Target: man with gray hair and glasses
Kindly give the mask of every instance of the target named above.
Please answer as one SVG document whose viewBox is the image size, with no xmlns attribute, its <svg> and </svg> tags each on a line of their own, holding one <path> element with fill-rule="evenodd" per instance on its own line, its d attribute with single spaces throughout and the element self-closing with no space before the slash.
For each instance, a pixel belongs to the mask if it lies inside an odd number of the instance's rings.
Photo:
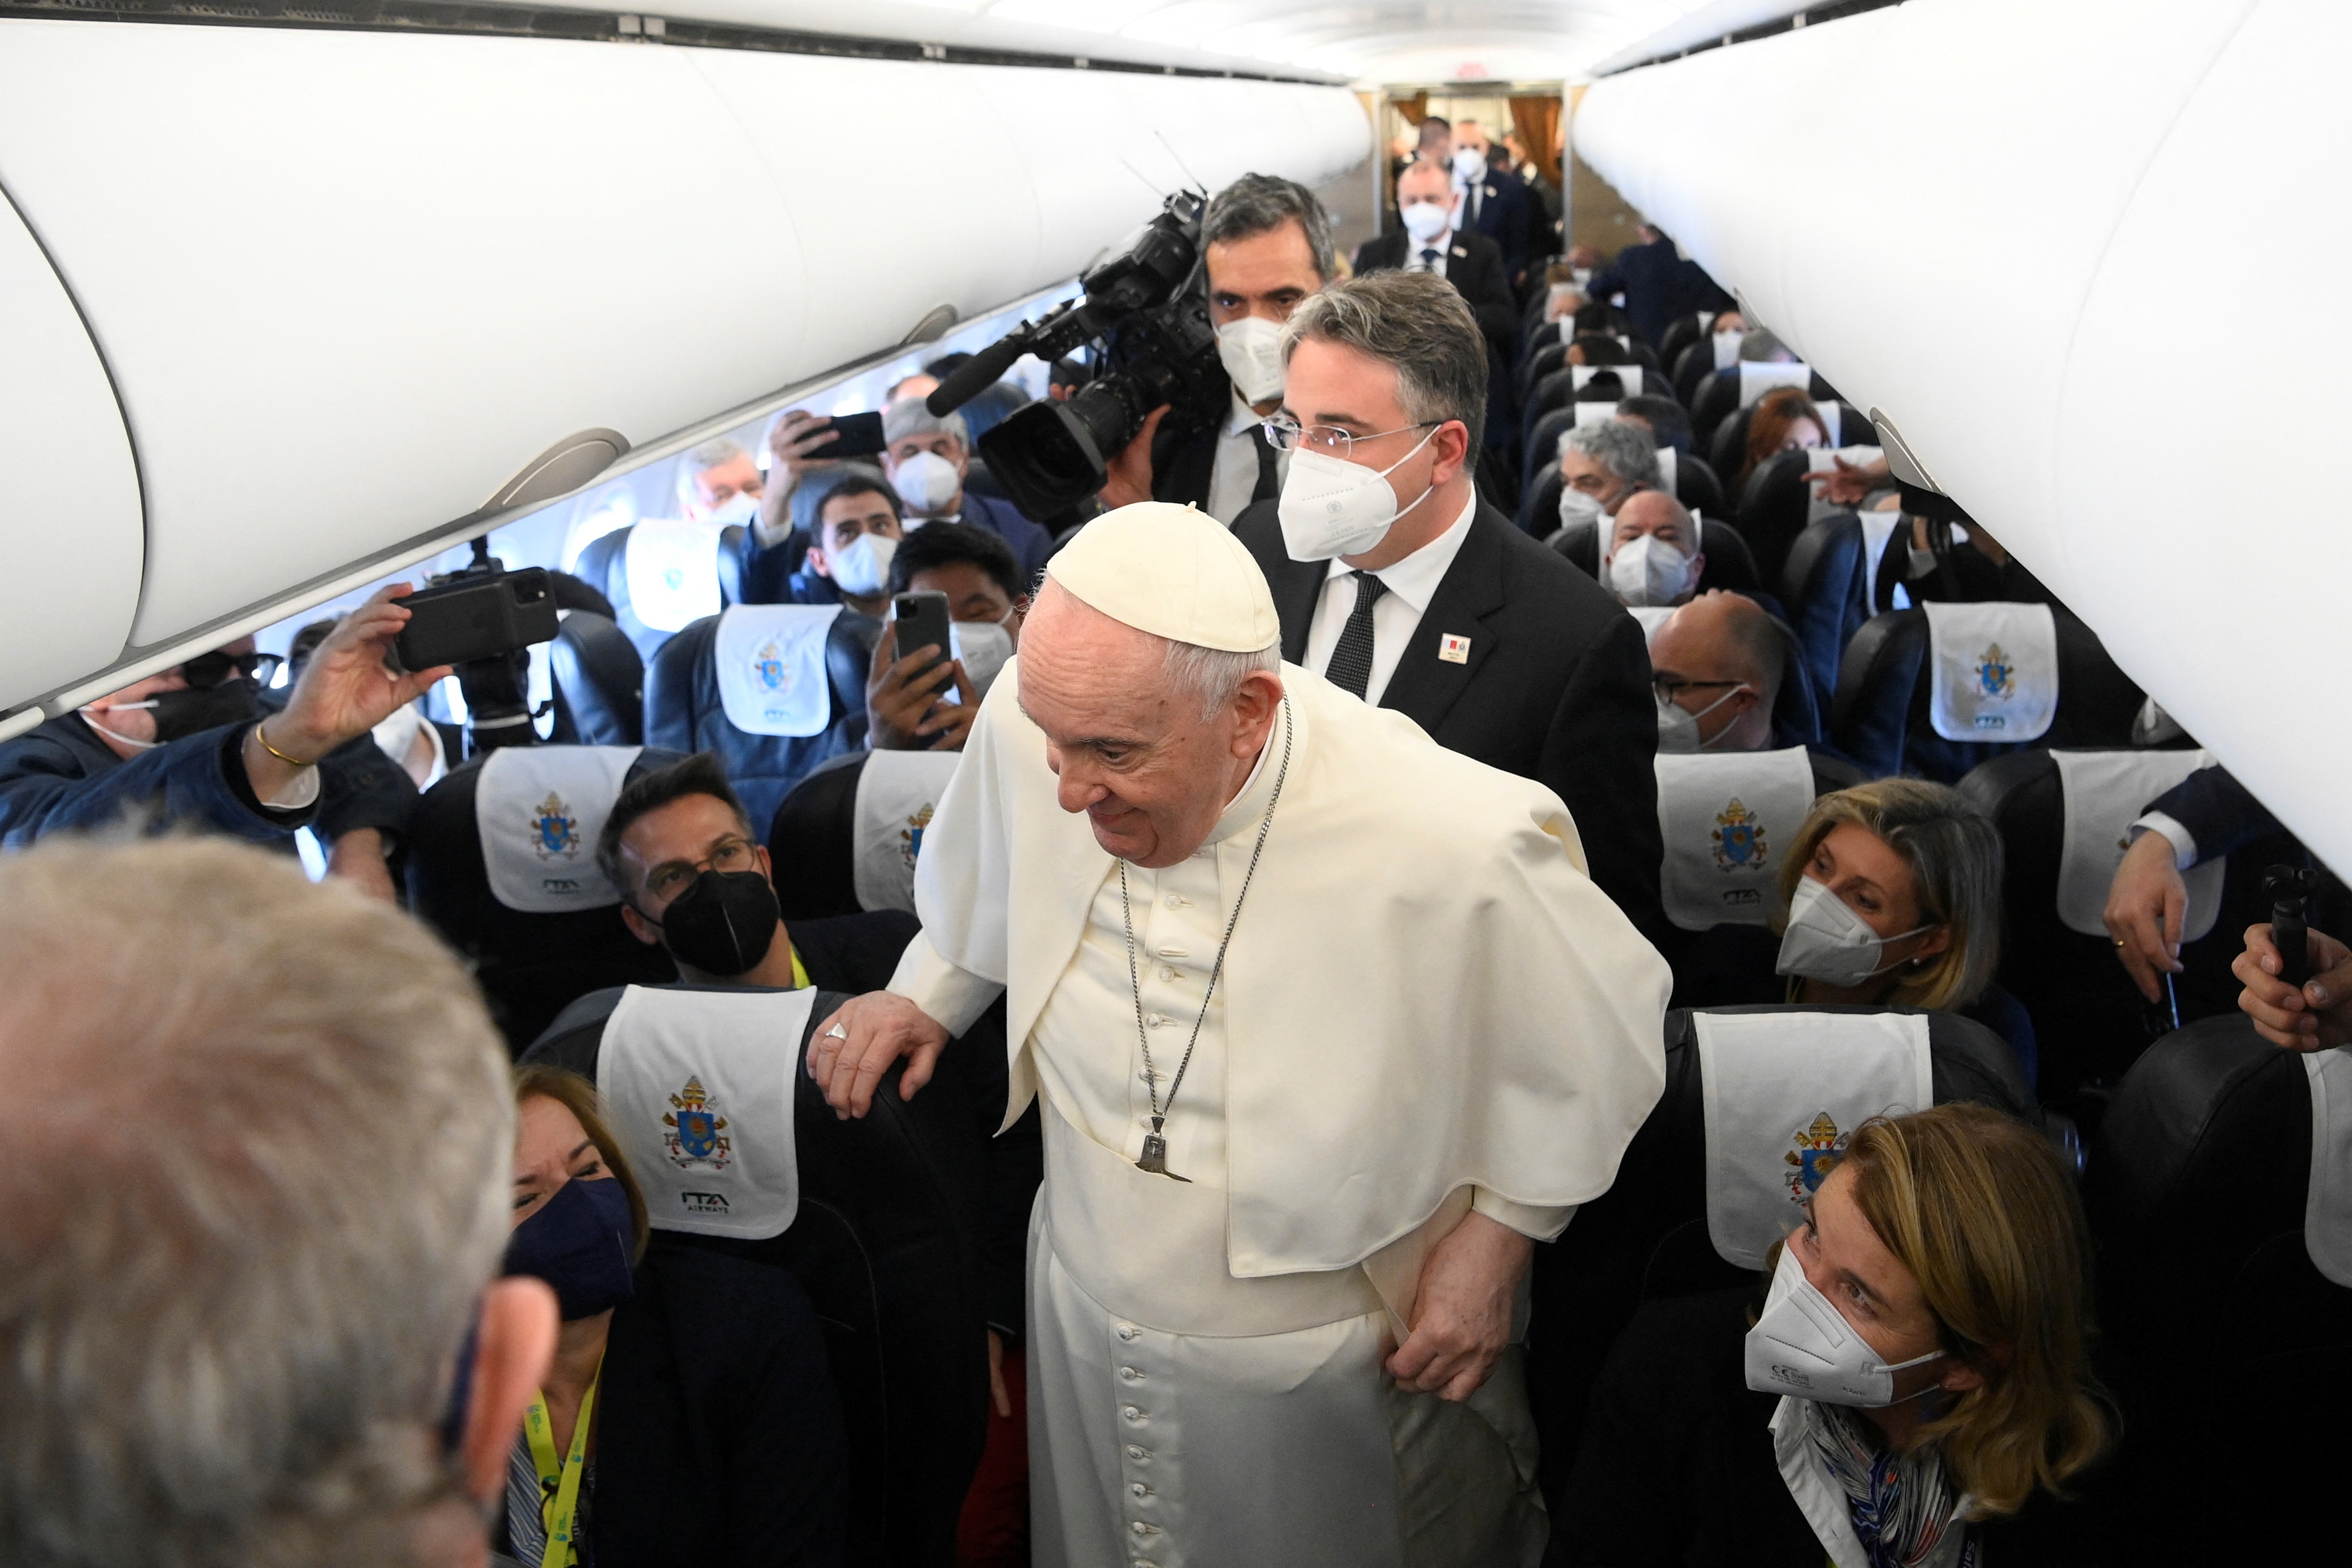
<svg viewBox="0 0 2352 1568">
<path fill-rule="evenodd" d="M 1663 850 L 1654 802 L 1655 713 L 1642 630 L 1602 587 L 1477 497 L 1473 479 L 1487 389 L 1486 346 L 1468 305 L 1442 278 L 1389 269 L 1336 285 L 1307 300 L 1285 329 L 1288 361 L 1285 407 L 1267 430 L 1292 455 L 1279 501 L 1255 504 L 1234 529 L 1266 575 L 1280 616 L 1283 654 L 1372 705 L 1407 714 L 1444 746 L 1549 787 L 1570 808 L 1589 853 L 1591 879 L 1646 932 L 1660 933 L 1659 872 Z"/>
<path fill-rule="evenodd" d="M 21 1109 L 0 1152 L 0 1563 L 51 1568 L 301 1568 L 483 1563 L 486 1514 L 504 1493 L 509 1455 L 556 1339 L 558 1303 L 539 1279 L 495 1278 L 508 1241 L 516 1121 L 507 1055 L 463 966 L 417 922 L 334 881 L 313 885 L 287 859 L 217 839 L 108 842 L 59 837 L 0 862 L 0 1077 Z"/>
</svg>

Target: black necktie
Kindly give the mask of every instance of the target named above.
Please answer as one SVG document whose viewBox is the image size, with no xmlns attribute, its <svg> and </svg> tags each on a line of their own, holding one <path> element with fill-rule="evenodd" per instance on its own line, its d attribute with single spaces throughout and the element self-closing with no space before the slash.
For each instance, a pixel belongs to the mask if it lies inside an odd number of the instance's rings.
<svg viewBox="0 0 2352 1568">
<path fill-rule="evenodd" d="M 1386 591 L 1384 584 L 1376 575 L 1360 570 L 1350 573 L 1358 589 L 1354 605 L 1335 647 L 1326 673 L 1329 681 L 1360 699 L 1366 697 L 1373 659 L 1374 639 L 1373 607 Z"/>
<path fill-rule="evenodd" d="M 1427 272 L 1434 272 L 1440 257 L 1440 251 L 1434 247 L 1427 247 L 1421 252 L 1421 270 Z"/>
<path fill-rule="evenodd" d="M 1248 428 L 1257 461 L 1257 479 L 1250 500 L 1252 503 L 1278 499 L 1281 491 L 1276 453 L 1265 436 L 1263 424 L 1252 424 Z"/>
</svg>

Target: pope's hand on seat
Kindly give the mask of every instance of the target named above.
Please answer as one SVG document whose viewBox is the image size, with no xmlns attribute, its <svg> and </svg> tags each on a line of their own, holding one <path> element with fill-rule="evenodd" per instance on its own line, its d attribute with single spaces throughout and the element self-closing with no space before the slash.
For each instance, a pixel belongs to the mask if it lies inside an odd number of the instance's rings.
<svg viewBox="0 0 2352 1568">
<path fill-rule="evenodd" d="M 1389 1372 L 1410 1392 L 1435 1394 L 1453 1402 L 1465 1401 L 1483 1384 L 1511 1342 L 1517 1286 L 1530 1259 L 1532 1241 L 1482 1214 L 1472 1212 L 1432 1249 L 1423 1266 L 1409 1337 L 1386 1362 Z"/>
<path fill-rule="evenodd" d="M 833 1016 L 813 1041 L 807 1069 L 830 1105 L 842 1119 L 862 1118 L 870 1110 L 875 1089 L 892 1064 L 903 1057 L 909 1060 L 899 1085 L 902 1097 L 910 1098 L 929 1081 L 950 1038 L 949 1032 L 909 1000 L 886 991 L 854 998 Z"/>
</svg>

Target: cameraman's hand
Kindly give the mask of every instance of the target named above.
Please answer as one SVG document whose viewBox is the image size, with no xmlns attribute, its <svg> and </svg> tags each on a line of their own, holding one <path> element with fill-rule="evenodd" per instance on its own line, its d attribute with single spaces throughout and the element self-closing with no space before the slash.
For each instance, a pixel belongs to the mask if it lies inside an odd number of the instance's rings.
<svg viewBox="0 0 2352 1568">
<path fill-rule="evenodd" d="M 1170 405 L 1164 405 L 1150 413 L 1135 437 L 1108 465 L 1108 479 L 1098 493 L 1099 502 L 1106 510 L 1153 500 L 1152 445 L 1164 416 L 1170 412 Z"/>
<path fill-rule="evenodd" d="M 2311 978 L 2299 990 L 2279 978 L 2280 956 L 2270 924 L 2263 923 L 2247 928 L 2245 951 L 2233 962 L 2232 971 L 2244 985 L 2238 1005 L 2266 1040 L 2288 1049 L 2308 1052 L 2352 1044 L 2352 951 L 2340 942 L 2315 930 L 2307 932 Z"/>
<path fill-rule="evenodd" d="M 942 651 L 929 643 L 900 658 L 896 654 L 896 622 L 887 625 L 875 650 L 866 689 L 869 747 L 874 750 L 961 750 L 977 714 L 977 697 L 958 660 L 925 665 Z M 938 700 L 951 682 L 961 701 L 948 705 Z"/>
</svg>

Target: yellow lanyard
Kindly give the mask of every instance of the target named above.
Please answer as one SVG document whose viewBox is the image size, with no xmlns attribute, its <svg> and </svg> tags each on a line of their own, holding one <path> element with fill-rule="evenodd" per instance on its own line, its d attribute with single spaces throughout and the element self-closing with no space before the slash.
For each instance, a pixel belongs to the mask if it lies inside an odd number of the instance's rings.
<svg viewBox="0 0 2352 1568">
<path fill-rule="evenodd" d="M 541 1484 L 542 1521 L 546 1542 L 541 1568 L 573 1568 L 578 1561 L 576 1533 L 578 1505 L 594 1401 L 601 1380 L 601 1358 L 598 1370 L 583 1397 L 568 1457 L 558 1463 L 543 1393 L 536 1391 L 526 1413 L 526 1435 Z"/>
<path fill-rule="evenodd" d="M 809 987 L 812 983 L 803 966 L 796 947 L 793 947 L 791 951 L 793 963 L 793 988 L 797 989 Z"/>
</svg>

